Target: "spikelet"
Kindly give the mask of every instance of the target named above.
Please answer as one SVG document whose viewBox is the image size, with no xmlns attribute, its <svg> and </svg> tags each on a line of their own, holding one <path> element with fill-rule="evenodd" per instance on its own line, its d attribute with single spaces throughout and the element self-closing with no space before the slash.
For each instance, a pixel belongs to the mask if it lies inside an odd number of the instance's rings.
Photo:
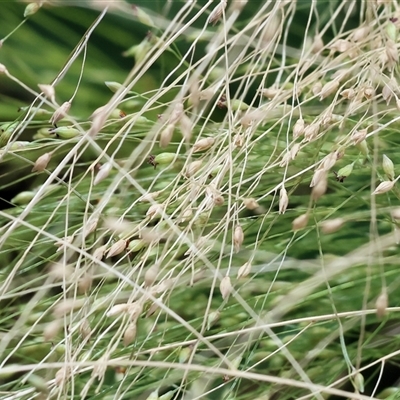
<svg viewBox="0 0 400 400">
<path fill-rule="evenodd" d="M 335 232 L 339 230 L 344 224 L 345 220 L 342 218 L 334 218 L 336 219 L 332 219 L 326 220 L 320 223 L 320 225 L 322 233 L 326 234 L 330 234 Z"/>
<path fill-rule="evenodd" d="M 251 270 L 252 265 L 250 261 L 248 261 L 240 267 L 238 271 L 237 278 L 239 279 L 243 277 L 247 277 Z"/>
<path fill-rule="evenodd" d="M 125 347 L 129 345 L 135 340 L 137 332 L 137 326 L 136 322 L 131 322 L 126 329 L 123 336 L 123 343 Z"/>
<path fill-rule="evenodd" d="M 292 228 L 294 231 L 302 229 L 307 225 L 309 218 L 309 214 L 307 213 L 301 215 L 292 221 Z"/>
<path fill-rule="evenodd" d="M 288 195 L 286 190 L 283 186 L 280 190 L 279 209 L 279 214 L 284 214 L 287 208 L 289 201 Z"/>
<path fill-rule="evenodd" d="M 386 314 L 388 305 L 388 296 L 386 291 L 382 291 L 382 292 L 378 297 L 375 304 L 377 317 L 379 318 L 383 318 Z"/>
<path fill-rule="evenodd" d="M 71 103 L 69 102 L 64 102 L 53 114 L 49 122 L 53 125 L 56 126 L 57 123 L 61 120 L 67 116 L 71 106 Z"/>
<path fill-rule="evenodd" d="M 119 239 L 118 241 L 113 244 L 110 248 L 107 253 L 107 258 L 109 258 L 118 255 L 124 251 L 126 249 L 127 245 L 127 241 L 124 239 Z"/>
<path fill-rule="evenodd" d="M 56 319 L 46 325 L 43 332 L 43 336 L 45 341 L 51 341 L 57 336 L 60 331 L 62 327 L 62 322 L 60 319 Z"/>
<path fill-rule="evenodd" d="M 296 139 L 304 134 L 305 124 L 304 120 L 300 118 L 300 119 L 297 120 L 293 127 L 293 139 L 296 140 Z"/>
<path fill-rule="evenodd" d="M 223 300 L 224 300 L 229 296 L 233 289 L 230 278 L 229 276 L 225 276 L 221 281 L 220 286 L 220 290 Z"/>
<path fill-rule="evenodd" d="M 55 103 L 55 91 L 54 86 L 45 84 L 38 84 L 39 89 L 41 90 L 46 97 L 50 99 L 51 102 Z"/>
<path fill-rule="evenodd" d="M 85 317 L 81 322 L 79 328 L 79 332 L 83 339 L 89 339 L 91 335 L 92 331 L 91 330 L 90 325 L 87 319 Z"/>
<path fill-rule="evenodd" d="M 120 315 L 123 313 L 125 313 L 128 311 L 129 305 L 126 303 L 122 303 L 112 306 L 111 308 L 106 314 L 107 317 L 112 317 Z"/>
<path fill-rule="evenodd" d="M 236 225 L 233 235 L 233 241 L 235 252 L 237 253 L 239 252 L 244 240 L 244 233 L 242 228 L 241 225 Z"/>
<path fill-rule="evenodd" d="M 150 192 L 144 194 L 137 200 L 140 202 L 151 202 L 155 200 L 160 194 L 162 192 L 158 191 L 154 191 L 156 192 Z"/>
<path fill-rule="evenodd" d="M 196 174 L 200 169 L 202 165 L 203 161 L 201 160 L 196 160 L 187 165 L 186 170 L 186 176 L 189 177 L 190 177 Z"/>
<path fill-rule="evenodd" d="M 320 101 L 324 99 L 337 91 L 339 87 L 339 82 L 338 80 L 335 80 L 328 82 L 322 87 L 320 92 L 319 93 L 320 98 L 319 96 Z"/>
<path fill-rule="evenodd" d="M 94 180 L 94 183 L 92 184 L 96 185 L 102 181 L 107 178 L 112 168 L 112 164 L 111 162 L 107 162 L 101 166 Z"/>
<path fill-rule="evenodd" d="M 326 172 L 322 170 L 322 173 L 320 174 L 320 178 L 313 188 L 311 193 L 311 197 L 313 201 L 317 201 L 318 199 L 324 195 L 327 189 L 327 176 Z"/>
<path fill-rule="evenodd" d="M 243 203 L 246 208 L 250 210 L 254 210 L 258 208 L 259 208 L 259 204 L 257 202 L 254 198 L 245 198 L 244 200 L 243 198 Z"/>
<path fill-rule="evenodd" d="M 210 313 L 207 318 L 207 330 L 210 330 L 213 325 L 220 319 L 220 313 L 218 310 Z"/>
<path fill-rule="evenodd" d="M 391 159 L 384 154 L 383 157 L 382 166 L 385 173 L 387 177 L 391 180 L 395 179 L 394 178 L 394 165 Z"/>
<path fill-rule="evenodd" d="M 208 23 L 215 25 L 221 18 L 225 9 L 227 5 L 227 1 L 225 0 L 220 0 L 220 2 L 214 9 L 210 14 L 209 18 L 208 19 Z"/>
<path fill-rule="evenodd" d="M 103 245 L 95 249 L 93 253 L 93 257 L 97 260 L 99 261 L 103 258 L 105 253 L 107 249 L 107 245 Z"/>
<path fill-rule="evenodd" d="M 175 125 L 170 123 L 161 131 L 159 143 L 160 147 L 163 148 L 167 147 L 170 143 L 172 139 L 175 127 Z"/>
<path fill-rule="evenodd" d="M 32 172 L 43 172 L 47 167 L 47 166 L 51 159 L 51 153 L 46 153 L 42 155 L 36 160 L 32 169 Z"/>
<path fill-rule="evenodd" d="M 210 148 L 215 143 L 215 139 L 211 137 L 207 137 L 209 138 L 205 138 L 201 139 L 194 144 L 192 149 L 194 153 L 206 150 Z"/>
<path fill-rule="evenodd" d="M 304 128 L 306 129 L 304 131 L 304 136 L 306 141 L 310 141 L 314 140 L 317 136 L 319 132 L 319 129 L 320 127 L 318 123 L 313 123 Z"/>
<path fill-rule="evenodd" d="M 394 187 L 395 181 L 382 181 L 376 188 L 372 194 L 372 195 L 376 195 L 385 193 L 389 191 Z"/>
</svg>

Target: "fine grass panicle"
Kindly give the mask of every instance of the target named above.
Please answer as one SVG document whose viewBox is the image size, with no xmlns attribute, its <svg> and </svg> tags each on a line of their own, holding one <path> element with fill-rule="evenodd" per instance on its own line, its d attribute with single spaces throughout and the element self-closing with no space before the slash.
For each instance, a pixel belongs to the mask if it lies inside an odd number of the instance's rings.
<svg viewBox="0 0 400 400">
<path fill-rule="evenodd" d="M 400 237 L 399 176 L 400 117 L 399 54 L 400 4 L 395 0 L 249 1 L 245 0 L 151 1 L 80 1 L 50 1 L 4 2 L 0 18 L 0 205 L 0 328 L 0 398 L 11 400 L 46 399 L 258 400 L 399 398 L 399 287 L 398 258 Z"/>
</svg>

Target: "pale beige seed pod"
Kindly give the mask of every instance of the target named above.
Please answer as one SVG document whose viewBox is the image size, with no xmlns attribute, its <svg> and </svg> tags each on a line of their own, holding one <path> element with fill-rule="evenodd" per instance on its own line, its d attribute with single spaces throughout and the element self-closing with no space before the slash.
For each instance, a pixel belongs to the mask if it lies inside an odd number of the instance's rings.
<svg viewBox="0 0 400 400">
<path fill-rule="evenodd" d="M 311 46 L 311 52 L 315 54 L 321 51 L 324 47 L 324 44 L 321 35 L 315 35 Z"/>
<path fill-rule="evenodd" d="M 330 47 L 331 50 L 336 51 L 341 53 L 345 52 L 349 50 L 354 46 L 350 41 L 342 39 L 339 39 L 335 41 Z"/>
<path fill-rule="evenodd" d="M 239 268 L 237 276 L 237 279 L 243 278 L 248 276 L 251 270 L 252 265 L 250 261 L 248 261 Z"/>
<path fill-rule="evenodd" d="M 156 192 L 150 192 L 146 193 L 139 198 L 138 201 L 141 202 L 151 202 L 155 200 L 160 194 L 162 192 L 158 191 L 154 191 Z"/>
<path fill-rule="evenodd" d="M 394 165 L 392 161 L 389 157 L 384 154 L 383 157 L 382 166 L 385 173 L 387 177 L 391 180 L 395 179 L 394 178 Z"/>
<path fill-rule="evenodd" d="M 377 317 L 380 318 L 384 317 L 386 314 L 388 306 L 388 296 L 386 292 L 387 291 L 383 291 L 378 297 L 375 304 Z"/>
<path fill-rule="evenodd" d="M 336 232 L 341 229 L 345 222 L 346 221 L 342 218 L 336 218 L 332 219 L 326 220 L 320 223 L 321 232 L 324 234 L 330 234 Z"/>
<path fill-rule="evenodd" d="M 124 333 L 123 338 L 123 343 L 125 347 L 126 347 L 132 343 L 135 340 L 137 332 L 137 323 L 135 322 L 133 322 L 129 324 Z"/>
<path fill-rule="evenodd" d="M 220 2 L 213 10 L 210 14 L 209 18 L 208 19 L 208 23 L 215 25 L 221 18 L 227 5 L 227 1 L 225 0 L 220 0 Z"/>
<path fill-rule="evenodd" d="M 128 312 L 130 316 L 130 320 L 132 321 L 136 321 L 139 318 L 143 311 L 143 306 L 142 302 L 139 302 L 137 301 L 130 304 L 129 304 L 128 308 Z"/>
<path fill-rule="evenodd" d="M 349 100 L 353 99 L 356 95 L 356 93 L 354 89 L 350 88 L 348 89 L 346 89 L 340 92 L 340 95 L 344 98 Z"/>
<path fill-rule="evenodd" d="M 107 317 L 112 317 L 120 315 L 127 312 L 129 307 L 130 306 L 126 303 L 123 303 L 112 306 L 111 308 L 106 314 Z"/>
<path fill-rule="evenodd" d="M 323 85 L 322 84 L 320 81 L 318 81 L 313 85 L 312 89 L 312 93 L 316 96 L 319 95 L 319 94 L 321 91 Z"/>
<path fill-rule="evenodd" d="M 397 47 L 394 41 L 390 39 L 385 42 L 385 46 L 387 59 L 387 65 L 390 70 L 393 66 L 397 64 L 399 60 L 399 56 Z"/>
<path fill-rule="evenodd" d="M 356 145 L 363 141 L 366 138 L 367 134 L 367 129 L 361 129 L 363 130 L 356 131 L 351 135 L 351 139 L 352 139 L 354 145 Z"/>
<path fill-rule="evenodd" d="M 382 90 L 382 97 L 385 101 L 387 106 L 390 102 L 393 96 L 393 91 L 388 84 L 385 84 L 385 85 Z"/>
<path fill-rule="evenodd" d="M 315 187 L 326 175 L 326 171 L 323 169 L 317 169 L 314 173 L 313 177 L 310 184 L 310 187 Z"/>
<path fill-rule="evenodd" d="M 210 313 L 207 318 L 207 330 L 210 330 L 213 325 L 217 322 L 219 321 L 221 313 L 217 310 Z"/>
<path fill-rule="evenodd" d="M 157 276 L 159 272 L 159 267 L 158 263 L 156 263 L 151 266 L 151 267 L 147 269 L 144 277 L 145 285 L 145 287 L 149 287 L 153 285 L 156 280 Z"/>
<path fill-rule="evenodd" d="M 39 89 L 42 91 L 45 96 L 45 97 L 49 98 L 51 102 L 55 103 L 55 90 L 53 85 L 43 84 L 38 84 Z"/>
<path fill-rule="evenodd" d="M 400 219 L 400 207 L 396 208 L 395 208 L 391 210 L 391 215 L 393 219 L 399 221 Z"/>
<path fill-rule="evenodd" d="M 179 121 L 179 125 L 181 133 L 184 139 L 188 142 L 191 140 L 193 128 L 193 124 L 190 118 L 185 114 L 183 114 Z"/>
<path fill-rule="evenodd" d="M 155 218 L 157 215 L 161 216 L 164 209 L 164 206 L 160 204 L 154 204 L 150 206 L 146 213 L 146 216 L 151 218 L 149 219 L 151 219 Z"/>
<path fill-rule="evenodd" d="M 335 164 L 338 158 L 338 152 L 336 151 L 330 153 L 326 156 L 321 164 L 322 169 L 326 171 L 329 171 Z"/>
<path fill-rule="evenodd" d="M 328 181 L 327 180 L 327 175 L 325 171 L 324 170 L 317 184 L 312 188 L 311 197 L 313 201 L 316 201 L 326 193 Z"/>
<path fill-rule="evenodd" d="M 67 116 L 71 106 L 71 103 L 69 102 L 64 102 L 53 114 L 49 122 L 53 125 L 55 125 L 61 120 Z"/>
<path fill-rule="evenodd" d="M 57 336 L 61 329 L 63 325 L 61 320 L 60 319 L 56 319 L 47 324 L 45 328 L 44 327 L 43 336 L 45 341 L 51 341 Z"/>
<path fill-rule="evenodd" d="M 106 245 L 102 245 L 94 250 L 93 254 L 93 258 L 94 258 L 99 261 L 103 258 L 108 246 Z"/>
<path fill-rule="evenodd" d="M 220 286 L 220 290 L 223 300 L 224 300 L 229 296 L 233 289 L 231 282 L 231 280 L 229 276 L 225 276 L 221 281 Z"/>
<path fill-rule="evenodd" d="M 309 218 L 309 214 L 307 213 L 301 215 L 292 221 L 292 229 L 296 231 L 302 229 L 307 226 Z"/>
<path fill-rule="evenodd" d="M 254 210 L 258 208 L 259 208 L 259 204 L 257 202 L 254 198 L 245 198 L 244 200 L 243 198 L 243 203 L 246 208 L 250 210 Z"/>
<path fill-rule="evenodd" d="M 108 177 L 109 174 L 112 169 L 112 163 L 110 162 L 106 162 L 100 167 L 98 172 L 94 180 L 93 184 L 96 185 Z"/>
<path fill-rule="evenodd" d="M 301 118 L 297 120 L 293 127 L 293 139 L 296 140 L 296 139 L 304 134 L 305 125 L 305 121 Z"/>
<path fill-rule="evenodd" d="M 242 228 L 241 225 L 236 225 L 233 236 L 233 241 L 235 252 L 237 253 L 239 252 L 244 240 L 244 233 Z"/>
<path fill-rule="evenodd" d="M 172 124 L 170 123 L 161 131 L 159 143 L 160 147 L 163 148 L 167 147 L 170 143 L 172 139 L 175 127 L 175 124 Z"/>
<path fill-rule="evenodd" d="M 176 102 L 174 106 L 171 113 L 169 120 L 169 124 L 174 124 L 178 122 L 181 118 L 184 112 L 184 107 L 182 102 Z"/>
<path fill-rule="evenodd" d="M 287 192 L 285 188 L 283 186 L 280 190 L 280 193 L 279 198 L 280 196 L 279 203 L 279 214 L 284 214 L 286 210 L 289 203 L 289 200 Z"/>
<path fill-rule="evenodd" d="M 120 254 L 126 249 L 127 245 L 127 241 L 124 239 L 119 239 L 118 241 L 113 244 L 110 248 L 107 253 L 107 257 L 105 258 L 109 258 Z"/>
<path fill-rule="evenodd" d="M 320 92 L 319 95 L 319 99 L 320 101 L 324 99 L 334 93 L 336 93 L 339 87 L 339 82 L 338 80 L 334 80 L 329 82 L 328 82 L 322 87 Z"/>
<path fill-rule="evenodd" d="M 42 155 L 36 160 L 32 169 L 32 172 L 43 172 L 47 167 L 47 166 L 51 159 L 51 153 L 46 153 Z"/>
<path fill-rule="evenodd" d="M 95 216 L 92 215 L 87 221 L 83 228 L 83 236 L 86 237 L 94 231 L 97 227 L 99 220 L 99 218 Z"/>
<path fill-rule="evenodd" d="M 376 188 L 372 194 L 372 195 L 376 195 L 385 193 L 389 191 L 394 187 L 395 181 L 382 181 Z"/>
<path fill-rule="evenodd" d="M 370 30 L 370 27 L 368 26 L 363 26 L 358 28 L 353 32 L 352 37 L 353 41 L 358 42 L 362 41 L 366 39 L 368 34 Z"/>
<path fill-rule="evenodd" d="M 62 239 L 61 239 L 55 243 L 55 247 L 56 245 L 58 248 L 56 252 L 60 252 L 69 247 L 68 245 L 72 243 L 74 238 L 73 234 L 69 236 L 67 236 Z"/>
<path fill-rule="evenodd" d="M 272 99 L 282 92 L 282 90 L 277 88 L 271 87 L 270 88 L 266 88 L 261 90 L 261 94 L 265 97 L 269 99 Z"/>
<path fill-rule="evenodd" d="M 72 299 L 65 299 L 57 304 L 54 308 L 53 310 L 53 314 L 55 318 L 61 318 L 68 314 L 75 309 L 80 308 L 82 305 L 82 301 L 78 300 L 80 301 L 70 298 Z"/>
<path fill-rule="evenodd" d="M 300 143 L 295 143 L 292 147 L 289 154 L 290 154 L 291 161 L 292 159 L 293 161 L 296 157 L 299 151 L 301 146 Z"/>
<path fill-rule="evenodd" d="M 319 129 L 320 127 L 318 123 L 313 123 L 305 127 L 304 136 L 306 141 L 311 141 L 316 138 L 319 132 Z"/>
<path fill-rule="evenodd" d="M 205 138 L 201 139 L 194 144 L 192 149 L 194 153 L 207 150 L 208 149 L 214 145 L 215 141 L 215 139 L 211 137 L 207 137 L 209 138 Z"/>
<path fill-rule="evenodd" d="M 203 161 L 201 160 L 197 160 L 188 164 L 186 168 L 186 173 L 185 173 L 187 177 L 191 177 L 197 173 L 200 169 L 202 165 Z"/>
<path fill-rule="evenodd" d="M 375 91 L 372 87 L 368 86 L 366 87 L 365 87 L 363 92 L 364 96 L 368 99 L 370 99 L 374 96 L 375 92 Z"/>
<path fill-rule="evenodd" d="M 213 204 L 217 206 L 222 206 L 224 203 L 224 198 L 223 196 L 219 194 L 216 194 L 212 196 Z"/>
</svg>

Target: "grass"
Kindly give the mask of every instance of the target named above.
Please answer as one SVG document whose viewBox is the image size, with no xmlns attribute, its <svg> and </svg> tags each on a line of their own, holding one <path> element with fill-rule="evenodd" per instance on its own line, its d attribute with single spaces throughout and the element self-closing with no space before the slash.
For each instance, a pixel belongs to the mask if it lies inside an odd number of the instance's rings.
<svg viewBox="0 0 400 400">
<path fill-rule="evenodd" d="M 398 300 L 397 269 L 399 230 L 398 129 L 397 2 L 259 2 L 173 2 L 130 5 L 119 0 L 99 9 L 94 1 L 81 8 L 48 2 L 24 19 L 25 4 L 6 3 L 1 30 L 3 44 L 0 50 L 2 97 L 0 245 L 2 264 L 0 279 L 0 399 L 281 399 L 398 398 Z"/>
</svg>

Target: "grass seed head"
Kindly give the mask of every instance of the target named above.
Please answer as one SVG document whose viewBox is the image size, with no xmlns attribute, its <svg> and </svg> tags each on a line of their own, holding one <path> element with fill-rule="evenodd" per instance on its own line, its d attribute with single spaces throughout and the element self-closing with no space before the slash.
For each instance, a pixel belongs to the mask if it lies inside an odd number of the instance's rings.
<svg viewBox="0 0 400 400">
<path fill-rule="evenodd" d="M 248 261 L 240 267 L 238 271 L 237 278 L 238 279 L 242 278 L 247 277 L 251 270 L 252 265 L 251 262 Z"/>
<path fill-rule="evenodd" d="M 55 125 L 61 120 L 67 116 L 71 106 L 71 103 L 69 102 L 64 102 L 53 114 L 49 122 L 53 125 Z"/>
<path fill-rule="evenodd" d="M 78 287 L 79 293 L 83 294 L 88 293 L 91 288 L 93 280 L 93 278 L 92 274 L 85 272 L 82 276 L 78 281 Z"/>
<path fill-rule="evenodd" d="M 39 89 L 42 91 L 45 96 L 45 97 L 49 98 L 51 102 L 55 103 L 55 90 L 53 85 L 43 84 L 38 84 Z"/>
<path fill-rule="evenodd" d="M 107 253 L 107 257 L 105 258 L 109 258 L 120 254 L 126 249 L 127 245 L 127 241 L 124 239 L 119 239 L 118 241 L 113 244 L 110 248 Z"/>
<path fill-rule="evenodd" d="M 315 35 L 311 46 L 311 52 L 315 54 L 320 52 L 324 48 L 324 44 L 321 35 Z"/>
<path fill-rule="evenodd" d="M 41 5 L 42 4 L 38 2 L 34 2 L 29 4 L 25 7 L 24 14 L 24 18 L 25 18 L 34 14 L 40 9 Z"/>
<path fill-rule="evenodd" d="M 321 91 L 323 86 L 321 82 L 319 81 L 317 81 L 312 87 L 312 92 L 315 96 L 319 95 Z"/>
<path fill-rule="evenodd" d="M 96 185 L 102 181 L 107 178 L 112 168 L 112 164 L 111 162 L 107 162 L 101 166 L 94 180 L 94 183 L 92 184 Z"/>
<path fill-rule="evenodd" d="M 135 322 L 131 322 L 126 329 L 123 336 L 123 343 L 125 347 L 126 347 L 132 343 L 135 340 L 137 332 L 137 323 Z"/>
<path fill-rule="evenodd" d="M 150 192 L 146 193 L 139 198 L 138 201 L 141 202 L 151 202 L 155 200 L 160 194 L 162 192 L 158 191 L 154 191 L 156 192 Z"/>
<path fill-rule="evenodd" d="M 292 228 L 294 231 L 302 229 L 307 226 L 309 218 L 309 214 L 307 213 L 305 213 L 296 218 L 292 221 Z"/>
<path fill-rule="evenodd" d="M 220 20 L 222 16 L 227 5 L 227 0 L 220 0 L 220 2 L 213 10 L 210 14 L 208 19 L 208 23 L 214 25 Z"/>
<path fill-rule="evenodd" d="M 355 98 L 356 94 L 355 90 L 351 88 L 347 89 L 346 89 L 340 92 L 340 95 L 344 98 L 350 100 L 354 98 Z"/>
<path fill-rule="evenodd" d="M 389 191 L 394 187 L 395 181 L 382 181 L 376 188 L 372 194 L 372 195 L 376 195 L 385 193 Z"/>
<path fill-rule="evenodd" d="M 237 254 L 240 250 L 244 240 L 244 233 L 242 228 L 241 225 L 236 225 L 235 229 L 234 227 L 233 242 L 235 251 Z"/>
<path fill-rule="evenodd" d="M 185 174 L 187 177 L 191 177 L 197 173 L 200 169 L 202 165 L 203 161 L 201 160 L 195 160 L 197 161 L 193 161 L 187 165 Z"/>
<path fill-rule="evenodd" d="M 211 137 L 207 137 L 209 138 L 205 138 L 201 139 L 194 144 L 192 149 L 194 153 L 207 150 L 208 149 L 215 144 L 215 139 Z"/>
<path fill-rule="evenodd" d="M 293 139 L 296 140 L 296 139 L 304 134 L 305 126 L 305 121 L 301 118 L 297 120 L 293 127 Z"/>
<path fill-rule="evenodd" d="M 229 296 L 233 289 L 231 282 L 231 280 L 229 276 L 225 276 L 221 281 L 220 286 L 220 290 L 223 300 L 224 300 L 229 297 Z"/>
<path fill-rule="evenodd" d="M 318 123 L 311 123 L 310 125 L 306 126 L 304 132 L 304 136 L 306 141 L 310 141 L 314 140 L 317 136 L 319 132 L 320 126 Z"/>
<path fill-rule="evenodd" d="M 354 45 L 354 44 L 347 40 L 343 39 L 337 39 L 329 48 L 332 50 L 341 53 L 345 52 L 351 49 Z"/>
<path fill-rule="evenodd" d="M 339 87 L 339 82 L 338 80 L 334 80 L 329 82 L 328 82 L 322 87 L 320 92 L 319 93 L 319 97 L 320 101 L 324 99 L 334 93 L 336 93 Z"/>
<path fill-rule="evenodd" d="M 320 223 L 320 226 L 322 233 L 326 234 L 330 234 L 335 232 L 342 228 L 344 224 L 345 220 L 342 218 L 334 218 L 336 219 L 332 219 L 326 220 Z"/>
<path fill-rule="evenodd" d="M 161 131 L 159 143 L 160 147 L 163 148 L 167 147 L 170 143 L 172 139 L 175 128 L 175 124 L 170 123 Z"/>
<path fill-rule="evenodd" d="M 285 188 L 283 186 L 280 190 L 279 209 L 279 214 L 284 214 L 286 210 L 289 203 L 289 200 L 287 192 Z"/>
<path fill-rule="evenodd" d="M 47 167 L 47 166 L 51 159 L 51 153 L 46 153 L 42 155 L 36 160 L 32 169 L 32 172 L 43 172 Z"/>
<path fill-rule="evenodd" d="M 220 317 L 220 313 L 217 309 L 217 311 L 210 312 L 207 318 L 207 330 L 210 330 L 213 325 L 214 325 L 219 321 Z"/>
<path fill-rule="evenodd" d="M 356 145 L 363 141 L 366 138 L 367 134 L 367 129 L 363 129 L 361 130 L 355 131 L 351 136 L 351 138 L 353 142 L 354 145 Z"/>
<path fill-rule="evenodd" d="M 361 393 L 365 392 L 364 391 L 364 379 L 363 375 L 359 372 L 358 372 L 354 375 L 353 382 L 354 386 L 357 391 Z"/>
<path fill-rule="evenodd" d="M 322 173 L 319 180 L 316 185 L 312 188 L 311 197 L 313 201 L 318 201 L 320 197 L 321 197 L 326 193 L 328 181 L 327 179 L 327 175 L 325 171 L 322 171 Z"/>
<path fill-rule="evenodd" d="M 254 210 L 258 208 L 259 208 L 259 204 L 257 202 L 254 198 L 245 198 L 244 200 L 243 198 L 243 203 L 246 208 L 250 210 Z"/>
<path fill-rule="evenodd" d="M 152 204 L 149 208 L 146 213 L 146 216 L 150 218 L 151 219 L 155 218 L 157 216 L 161 216 L 164 208 L 164 206 L 160 204 Z"/>
<path fill-rule="evenodd" d="M 386 314 L 388 305 L 388 296 L 386 291 L 383 291 L 378 297 L 375 304 L 377 317 L 379 318 L 383 318 Z"/>
<path fill-rule="evenodd" d="M 102 245 L 94 250 L 93 255 L 94 258 L 99 261 L 103 258 L 105 253 L 107 249 L 107 245 Z"/>
<path fill-rule="evenodd" d="M 96 216 L 94 216 L 92 215 L 87 221 L 85 225 L 84 226 L 83 233 L 84 231 L 84 237 L 86 237 L 96 230 L 99 220 L 100 219 Z"/>
<path fill-rule="evenodd" d="M 85 317 L 81 322 L 79 328 L 79 332 L 83 339 L 89 339 L 91 335 L 92 331 L 91 330 L 90 325 L 87 319 Z"/>
<path fill-rule="evenodd" d="M 384 154 L 383 157 L 382 166 L 384 171 L 386 175 L 390 180 L 394 180 L 394 175 L 395 177 L 394 170 L 394 165 L 392 161 L 389 157 Z"/>
<path fill-rule="evenodd" d="M 126 303 L 123 303 L 112 306 L 111 308 L 106 314 L 107 317 L 112 317 L 120 315 L 127 312 L 129 307 L 130 306 Z"/>
</svg>

